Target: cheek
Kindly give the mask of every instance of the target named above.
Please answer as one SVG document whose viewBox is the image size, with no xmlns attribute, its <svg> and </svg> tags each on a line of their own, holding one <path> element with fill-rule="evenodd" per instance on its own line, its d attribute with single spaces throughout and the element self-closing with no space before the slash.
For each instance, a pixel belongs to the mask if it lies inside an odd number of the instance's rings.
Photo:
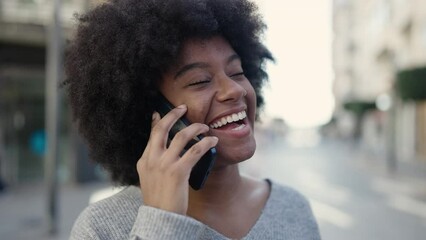
<svg viewBox="0 0 426 240">
<path fill-rule="evenodd" d="M 256 108 L 257 104 L 256 95 L 254 88 L 252 87 L 250 83 L 247 83 L 250 85 L 246 87 L 247 94 L 246 97 L 247 104 L 250 111 L 249 116 L 250 116 L 250 120 L 254 121 L 256 113 Z"/>
<path fill-rule="evenodd" d="M 210 108 L 210 105 L 208 100 L 206 99 L 201 98 L 197 99 L 193 99 L 185 101 L 183 102 L 187 105 L 188 109 L 186 116 L 191 123 L 205 123 L 208 112 Z"/>
</svg>

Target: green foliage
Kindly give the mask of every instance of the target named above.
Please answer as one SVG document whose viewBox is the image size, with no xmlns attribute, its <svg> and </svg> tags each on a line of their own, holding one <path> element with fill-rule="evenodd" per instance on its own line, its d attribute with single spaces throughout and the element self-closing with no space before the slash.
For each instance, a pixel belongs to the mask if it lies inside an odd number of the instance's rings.
<svg viewBox="0 0 426 240">
<path fill-rule="evenodd" d="M 377 109 L 376 108 L 376 106 L 375 102 L 364 101 L 360 100 L 352 100 L 354 101 L 349 101 L 345 103 L 344 102 L 343 108 L 349 111 L 350 111 L 359 116 L 361 116 L 368 111 Z"/>
<path fill-rule="evenodd" d="M 426 100 L 426 67 L 417 67 L 419 68 L 408 69 L 400 71 L 397 75 L 396 86 L 396 91 L 399 96 L 404 100 L 413 100 L 417 101 L 422 100 Z"/>
</svg>

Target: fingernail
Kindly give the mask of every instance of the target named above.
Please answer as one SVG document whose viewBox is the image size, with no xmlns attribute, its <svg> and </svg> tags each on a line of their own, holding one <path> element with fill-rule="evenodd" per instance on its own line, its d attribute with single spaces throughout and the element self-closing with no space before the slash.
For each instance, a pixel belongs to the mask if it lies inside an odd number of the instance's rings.
<svg viewBox="0 0 426 240">
<path fill-rule="evenodd" d="M 154 111 L 152 115 L 152 120 L 156 120 L 158 115 L 158 113 Z"/>
<path fill-rule="evenodd" d="M 176 107 L 180 109 L 185 109 L 186 107 L 186 105 L 184 104 L 180 105 Z"/>
</svg>

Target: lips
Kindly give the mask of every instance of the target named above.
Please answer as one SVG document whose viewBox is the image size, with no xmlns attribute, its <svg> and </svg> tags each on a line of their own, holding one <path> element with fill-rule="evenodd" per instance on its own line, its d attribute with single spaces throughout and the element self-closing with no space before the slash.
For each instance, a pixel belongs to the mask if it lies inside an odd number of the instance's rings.
<svg viewBox="0 0 426 240">
<path fill-rule="evenodd" d="M 233 125 L 237 124 L 237 126 L 235 127 L 242 127 L 240 126 L 245 124 L 241 121 L 244 120 L 247 116 L 247 115 L 245 111 L 241 111 L 241 112 L 231 114 L 223 117 L 211 124 L 210 123 L 210 128 L 215 129 L 221 128 L 231 124 Z M 239 124 L 237 123 L 241 122 L 241 124 Z"/>
</svg>

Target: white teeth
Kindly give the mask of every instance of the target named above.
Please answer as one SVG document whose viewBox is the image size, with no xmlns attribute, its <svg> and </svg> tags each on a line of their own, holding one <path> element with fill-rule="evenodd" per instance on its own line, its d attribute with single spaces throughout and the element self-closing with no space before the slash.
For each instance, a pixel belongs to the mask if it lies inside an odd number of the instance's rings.
<svg viewBox="0 0 426 240">
<path fill-rule="evenodd" d="M 213 129 L 221 127 L 229 123 L 236 122 L 243 119 L 247 117 L 246 112 L 244 111 L 240 111 L 242 112 L 232 114 L 221 118 L 221 119 L 214 123 L 210 125 L 210 128 L 214 128 Z M 245 125 L 243 123 L 242 125 L 238 127 L 233 130 L 237 130 L 242 128 L 240 127 Z"/>
<path fill-rule="evenodd" d="M 241 125 L 231 130 L 235 131 L 239 130 L 245 127 L 245 124 L 241 124 Z"/>
<path fill-rule="evenodd" d="M 226 118 L 222 118 L 221 121 L 218 122 L 221 124 L 220 126 L 228 124 L 227 123 L 227 122 Z"/>
<path fill-rule="evenodd" d="M 234 122 L 239 120 L 239 118 L 237 114 L 232 114 L 232 118 Z"/>
</svg>

